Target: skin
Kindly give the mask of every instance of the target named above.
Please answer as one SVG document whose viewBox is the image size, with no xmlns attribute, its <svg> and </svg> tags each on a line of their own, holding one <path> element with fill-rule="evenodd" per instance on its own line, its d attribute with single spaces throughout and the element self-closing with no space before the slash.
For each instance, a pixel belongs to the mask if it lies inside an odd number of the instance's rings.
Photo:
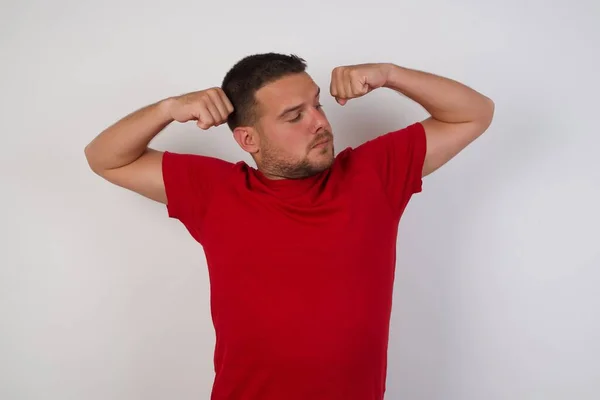
<svg viewBox="0 0 600 400">
<path fill-rule="evenodd" d="M 494 104 L 492 100 L 463 84 L 447 78 L 387 63 L 340 66 L 332 71 L 329 92 L 340 105 L 380 88 L 394 90 L 422 105 L 431 116 L 422 121 L 426 134 L 427 148 L 422 175 L 426 176 L 441 167 L 487 130 L 494 116 Z M 236 142 L 255 159 L 259 170 L 272 179 L 301 178 L 323 171 L 333 163 L 334 154 L 332 129 L 319 103 L 318 87 L 308 74 L 302 73 L 284 77 L 261 88 L 256 94 L 260 119 L 255 125 L 235 128 L 234 135 Z M 233 108 L 221 88 L 212 88 L 165 99 L 131 113 L 104 130 L 86 146 L 85 153 L 90 169 L 113 184 L 126 188 L 161 203 L 167 203 L 162 173 L 162 152 L 149 148 L 150 141 L 172 122 L 194 121 L 199 128 L 205 130 L 225 123 Z M 285 108 L 298 106 L 293 111 L 281 116 Z"/>
<path fill-rule="evenodd" d="M 253 156 L 259 170 L 266 176 L 272 179 L 291 179 L 307 177 L 327 169 L 334 162 L 334 150 L 332 129 L 320 102 L 320 89 L 308 74 L 301 73 L 284 77 L 261 88 L 255 95 L 258 106 L 259 117 L 255 126 L 239 127 L 234 130 L 234 136 L 239 145 Z"/>
</svg>

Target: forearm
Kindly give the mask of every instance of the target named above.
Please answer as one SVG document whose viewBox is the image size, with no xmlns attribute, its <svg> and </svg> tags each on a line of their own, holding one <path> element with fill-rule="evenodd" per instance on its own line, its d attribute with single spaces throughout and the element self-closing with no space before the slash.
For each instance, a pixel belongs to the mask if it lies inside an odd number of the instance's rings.
<svg viewBox="0 0 600 400">
<path fill-rule="evenodd" d="M 128 115 L 109 127 L 93 139 L 85 148 L 85 154 L 91 168 L 96 171 L 115 169 L 130 164 L 144 154 L 151 140 L 173 121 L 168 109 L 170 99 L 166 99 L 147 106 Z"/>
<path fill-rule="evenodd" d="M 406 68 L 391 64 L 387 64 L 387 77 L 385 87 L 398 91 L 423 106 L 432 117 L 440 121 L 451 123 L 469 122 L 489 119 L 493 111 L 493 103 L 490 99 L 474 90 L 456 81 L 429 73 Z"/>
</svg>

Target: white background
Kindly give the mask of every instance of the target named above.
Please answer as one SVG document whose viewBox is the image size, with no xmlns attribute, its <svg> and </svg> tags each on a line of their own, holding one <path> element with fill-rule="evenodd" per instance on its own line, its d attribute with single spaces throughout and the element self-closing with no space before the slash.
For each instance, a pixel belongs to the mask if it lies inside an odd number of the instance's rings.
<svg viewBox="0 0 600 400">
<path fill-rule="evenodd" d="M 598 113 L 600 28 L 600 3 L 594 0 L 557 0 L 554 6 L 542 0 L 359 2 L 236 2 L 120 0 L 121 1 L 2 1 L 0 15 L 1 210 L 0 295 L 0 398 L 8 400 L 102 400 L 207 399 L 212 386 L 214 333 L 210 317 L 208 276 L 202 249 L 178 222 L 167 218 L 165 207 L 103 181 L 89 170 L 82 149 L 95 135 L 127 113 L 168 96 L 219 85 L 226 71 L 240 58 L 251 53 L 273 51 L 298 54 L 309 62 L 309 72 L 328 93 L 330 72 L 335 66 L 363 62 L 390 62 L 455 78 L 494 99 L 497 113 L 489 131 L 445 167 L 425 179 L 423 193 L 415 196 L 401 221 L 386 399 L 452 400 L 539 399 L 600 399 L 600 178 Z M 334 129 L 337 151 L 426 117 L 420 106 L 390 91 L 380 90 L 340 107 L 327 95 L 322 99 Z M 250 159 L 237 145 L 225 125 L 204 133 L 191 124 L 172 125 L 152 143 L 155 148 L 206 154 L 233 161 Z"/>
</svg>

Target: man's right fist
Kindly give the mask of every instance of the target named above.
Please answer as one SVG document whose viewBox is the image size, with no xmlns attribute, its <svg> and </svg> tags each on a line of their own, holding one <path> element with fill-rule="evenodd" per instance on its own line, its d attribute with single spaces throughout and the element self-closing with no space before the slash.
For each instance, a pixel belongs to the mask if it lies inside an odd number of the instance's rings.
<svg viewBox="0 0 600 400">
<path fill-rule="evenodd" d="M 233 106 L 221 88 L 216 87 L 200 91 L 185 94 L 171 98 L 169 107 L 169 111 L 173 119 L 179 122 L 187 122 L 193 120 L 197 121 L 196 125 L 201 129 L 206 130 L 213 126 L 217 126 L 224 123 L 233 111 Z"/>
</svg>

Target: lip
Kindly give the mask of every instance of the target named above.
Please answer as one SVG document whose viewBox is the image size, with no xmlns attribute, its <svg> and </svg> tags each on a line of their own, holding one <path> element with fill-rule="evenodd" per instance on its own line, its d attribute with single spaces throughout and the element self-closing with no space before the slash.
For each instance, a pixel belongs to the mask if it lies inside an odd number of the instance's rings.
<svg viewBox="0 0 600 400">
<path fill-rule="evenodd" d="M 328 140 L 321 141 L 314 145 L 313 148 L 323 147 L 323 146 L 328 144 L 331 140 L 330 139 L 326 139 Z"/>
</svg>

